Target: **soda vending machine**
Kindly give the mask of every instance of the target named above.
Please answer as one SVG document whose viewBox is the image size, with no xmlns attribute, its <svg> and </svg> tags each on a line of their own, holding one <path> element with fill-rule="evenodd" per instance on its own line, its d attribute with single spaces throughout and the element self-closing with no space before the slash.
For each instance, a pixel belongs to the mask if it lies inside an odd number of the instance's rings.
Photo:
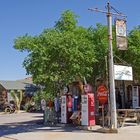
<svg viewBox="0 0 140 140">
<path fill-rule="evenodd" d="M 91 126 L 95 125 L 95 116 L 94 101 L 94 94 L 92 93 L 88 93 L 84 95 L 82 95 L 82 99 L 81 97 L 82 101 L 81 114 L 81 123 L 82 125 Z"/>
</svg>

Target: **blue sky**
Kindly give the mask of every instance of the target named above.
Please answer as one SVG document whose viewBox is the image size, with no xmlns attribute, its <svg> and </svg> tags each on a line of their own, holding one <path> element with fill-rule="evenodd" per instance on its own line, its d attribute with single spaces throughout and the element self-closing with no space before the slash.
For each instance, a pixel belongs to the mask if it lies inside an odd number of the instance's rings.
<svg viewBox="0 0 140 140">
<path fill-rule="evenodd" d="M 89 8 L 93 8 L 97 7 L 101 9 L 105 9 L 105 7 L 107 0 L 0 0 L 0 65 L 0 80 L 14 80 L 21 79 L 27 77 L 25 69 L 21 66 L 24 59 L 27 55 L 27 53 L 22 53 L 18 51 L 13 48 L 14 40 L 17 36 L 21 36 L 27 33 L 30 35 L 37 35 L 41 33 L 43 29 L 53 27 L 55 23 L 58 19 L 63 11 L 69 9 L 76 13 L 76 14 L 80 16 L 78 20 L 78 24 L 86 27 L 93 26 L 98 23 L 106 24 L 106 16 L 100 13 L 96 13 L 86 10 Z M 140 25 L 140 0 L 110 0 L 111 5 L 123 13 L 127 15 L 127 29 L 130 30 L 135 26 Z"/>
</svg>

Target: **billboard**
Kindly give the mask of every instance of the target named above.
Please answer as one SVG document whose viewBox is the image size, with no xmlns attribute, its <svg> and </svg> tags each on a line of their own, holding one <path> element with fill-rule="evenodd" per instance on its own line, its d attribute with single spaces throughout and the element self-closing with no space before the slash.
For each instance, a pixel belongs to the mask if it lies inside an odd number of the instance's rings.
<svg viewBox="0 0 140 140">
<path fill-rule="evenodd" d="M 117 80 L 128 80 L 132 81 L 133 80 L 132 67 L 130 66 L 116 65 L 114 65 L 114 73 L 115 77 L 114 75 L 116 81 Z"/>
</svg>

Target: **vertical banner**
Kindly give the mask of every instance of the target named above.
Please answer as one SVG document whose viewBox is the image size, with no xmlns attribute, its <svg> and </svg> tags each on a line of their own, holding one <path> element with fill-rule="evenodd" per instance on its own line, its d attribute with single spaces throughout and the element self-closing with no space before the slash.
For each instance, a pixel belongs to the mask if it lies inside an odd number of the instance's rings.
<svg viewBox="0 0 140 140">
<path fill-rule="evenodd" d="M 126 28 L 126 20 L 122 19 L 116 19 L 115 21 L 116 35 L 116 44 L 118 49 L 121 50 L 127 50 L 127 43 Z"/>
<path fill-rule="evenodd" d="M 83 125 L 87 125 L 88 127 L 88 95 L 82 95 L 81 98 L 82 96 L 81 100 L 82 98 L 82 102 L 81 115 L 81 121 L 82 119 L 81 124 Z"/>
<path fill-rule="evenodd" d="M 67 123 L 67 107 L 66 100 L 66 96 L 61 96 L 61 123 Z"/>
<path fill-rule="evenodd" d="M 139 93 L 138 95 L 139 89 L 138 91 L 138 86 L 133 86 L 132 89 L 132 107 L 135 108 L 139 107 Z"/>
</svg>

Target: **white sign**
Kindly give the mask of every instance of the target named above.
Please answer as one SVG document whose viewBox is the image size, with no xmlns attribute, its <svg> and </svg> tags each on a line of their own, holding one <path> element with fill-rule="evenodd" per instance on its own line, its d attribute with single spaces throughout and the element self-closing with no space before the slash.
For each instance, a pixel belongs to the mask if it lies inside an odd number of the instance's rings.
<svg viewBox="0 0 140 140">
<path fill-rule="evenodd" d="M 46 106 L 46 101 L 47 100 L 43 99 L 42 98 L 41 103 L 42 110 L 45 110 Z"/>
<path fill-rule="evenodd" d="M 62 100 L 61 105 L 61 123 L 67 123 L 67 108 L 66 104 L 67 106 L 66 101 L 66 96 L 61 96 L 61 102 Z"/>
<path fill-rule="evenodd" d="M 84 84 L 84 89 L 85 93 L 91 93 L 92 92 L 92 88 L 91 85 L 87 84 L 85 86 Z"/>
<path fill-rule="evenodd" d="M 132 81 L 133 80 L 132 67 L 130 66 L 114 65 L 114 73 L 115 77 L 114 75 L 116 81 L 117 80 L 128 80 Z"/>
<path fill-rule="evenodd" d="M 139 107 L 139 93 L 138 95 L 139 90 L 138 86 L 133 86 L 132 89 L 132 104 L 133 108 L 135 108 Z"/>
<path fill-rule="evenodd" d="M 68 87 L 65 86 L 63 90 L 63 92 L 64 94 L 68 93 Z"/>
<path fill-rule="evenodd" d="M 81 112 L 82 116 L 81 114 L 81 121 L 82 119 L 81 124 L 84 125 L 88 125 L 88 95 L 82 95 L 82 107 Z"/>
</svg>

